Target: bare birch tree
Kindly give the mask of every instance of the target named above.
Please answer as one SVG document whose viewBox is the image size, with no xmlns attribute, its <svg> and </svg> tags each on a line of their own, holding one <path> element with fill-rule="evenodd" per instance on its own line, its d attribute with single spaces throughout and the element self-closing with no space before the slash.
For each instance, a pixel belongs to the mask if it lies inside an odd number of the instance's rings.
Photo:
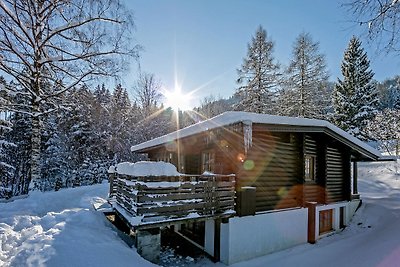
<svg viewBox="0 0 400 267">
<path fill-rule="evenodd" d="M 162 97 L 161 90 L 161 82 L 156 78 L 154 74 L 148 73 L 142 73 L 136 82 L 133 89 L 134 89 L 136 100 L 142 110 L 143 119 L 149 117 L 157 108 L 158 103 Z"/>
<path fill-rule="evenodd" d="M 394 52 L 400 54 L 400 0 L 349 0 L 344 2 L 343 6 L 354 18 L 354 22 L 363 27 L 364 31 L 371 42 L 375 42 L 377 45 L 378 51 Z"/>
<path fill-rule="evenodd" d="M 28 100 L 28 106 L 23 106 L 16 104 L 10 106 L 9 110 L 16 112 L 23 112 L 32 116 L 32 143 L 30 181 L 30 190 L 42 190 L 40 164 L 41 127 L 41 117 L 45 114 L 56 110 L 62 106 L 60 98 L 65 92 L 78 85 L 84 83 L 97 76 L 115 76 L 127 66 L 126 60 L 137 56 L 137 47 L 132 40 L 133 21 L 131 16 L 119 0 L 0 0 L 0 71 L 13 78 L 17 83 L 20 89 L 17 93 L 24 97 Z"/>
</svg>

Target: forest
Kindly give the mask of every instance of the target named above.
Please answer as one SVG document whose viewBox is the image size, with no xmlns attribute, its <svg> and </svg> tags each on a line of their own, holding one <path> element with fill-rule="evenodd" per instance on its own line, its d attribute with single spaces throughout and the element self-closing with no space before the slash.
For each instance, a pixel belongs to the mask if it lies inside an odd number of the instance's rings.
<svg viewBox="0 0 400 267">
<path fill-rule="evenodd" d="M 132 39 L 133 19 L 118 0 L 87 0 L 70 6 L 68 1 L 34 1 L 24 5 L 13 5 L 13 0 L 0 4 L 0 75 L 0 199 L 26 194 L 32 190 L 46 191 L 69 187 L 99 183 L 106 179 L 108 167 L 119 162 L 140 160 L 140 156 L 130 153 L 131 146 L 151 139 L 230 110 L 236 110 L 277 115 L 323 119 L 327 120 L 364 141 L 378 144 L 386 152 L 399 155 L 400 125 L 400 76 L 390 77 L 383 81 L 376 81 L 368 57 L 359 38 L 353 35 L 344 52 L 341 67 L 342 77 L 330 77 L 324 54 L 320 52 L 319 43 L 307 32 L 300 33 L 293 43 L 290 62 L 284 67 L 274 56 L 275 44 L 261 25 L 247 44 L 247 54 L 243 55 L 243 63 L 237 68 L 237 87 L 231 97 L 225 99 L 209 96 L 200 101 L 200 105 L 191 110 L 184 112 L 165 107 L 161 87 L 162 82 L 152 73 L 135 73 L 139 78 L 131 88 L 125 88 L 119 84 L 110 86 L 117 76 L 127 75 L 127 62 L 134 58 L 139 64 L 141 47 Z"/>
</svg>

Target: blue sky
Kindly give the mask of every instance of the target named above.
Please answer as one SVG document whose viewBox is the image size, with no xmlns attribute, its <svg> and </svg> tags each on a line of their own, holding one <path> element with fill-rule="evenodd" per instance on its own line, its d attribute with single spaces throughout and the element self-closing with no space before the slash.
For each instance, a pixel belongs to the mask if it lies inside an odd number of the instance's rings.
<svg viewBox="0 0 400 267">
<path fill-rule="evenodd" d="M 327 63 L 331 76 L 330 80 L 334 81 L 340 74 L 340 64 L 347 44 L 353 34 L 358 35 L 361 29 L 355 24 L 350 22 L 351 18 L 340 5 L 341 1 L 323 0 L 263 0 L 127 0 L 126 5 L 133 11 L 136 25 L 136 41 L 145 48 L 141 54 L 140 65 L 143 71 L 153 73 L 159 78 L 166 89 L 173 90 L 176 79 L 185 93 L 196 89 L 195 97 L 192 101 L 192 106 L 198 105 L 200 99 L 211 94 L 215 96 L 227 97 L 233 94 L 236 87 L 237 72 L 247 51 L 247 45 L 258 26 L 262 25 L 275 43 L 275 56 L 281 64 L 287 65 L 291 56 L 293 42 L 302 31 L 309 32 L 315 41 L 320 42 L 320 51 L 326 55 Z M 400 58 L 376 54 L 375 49 L 364 41 L 364 47 L 368 53 L 376 79 L 380 81 L 400 73 Z M 131 89 L 138 72 L 136 65 L 132 64 L 130 73 L 122 78 L 124 86 Z"/>
</svg>

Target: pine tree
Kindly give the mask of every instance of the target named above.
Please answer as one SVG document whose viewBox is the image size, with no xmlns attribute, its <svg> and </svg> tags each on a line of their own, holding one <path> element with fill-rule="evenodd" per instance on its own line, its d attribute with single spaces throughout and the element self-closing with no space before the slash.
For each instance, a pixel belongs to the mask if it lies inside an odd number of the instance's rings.
<svg viewBox="0 0 400 267">
<path fill-rule="evenodd" d="M 30 180 L 29 174 L 30 170 L 31 159 L 31 141 L 30 143 L 31 135 L 31 118 L 28 114 L 20 113 L 12 113 L 10 120 L 12 124 L 12 130 L 7 135 L 9 139 L 17 146 L 10 149 L 9 154 L 14 155 L 11 159 L 11 163 L 15 168 L 12 184 L 12 194 L 16 196 L 16 195 L 27 194 Z M 23 106 L 25 105 L 25 102 L 17 93 L 14 97 L 13 102 Z"/>
<path fill-rule="evenodd" d="M 129 97 L 126 89 L 121 86 L 119 83 L 114 90 L 111 98 L 110 107 L 110 129 L 111 135 L 108 144 L 114 163 L 116 163 L 120 161 L 129 159 L 131 153 L 130 148 L 132 139 L 131 136 L 132 132 L 128 127 L 133 124 L 132 119 L 134 119 L 131 115 L 131 105 Z"/>
<path fill-rule="evenodd" d="M 285 72 L 284 78 L 282 82 L 283 90 L 281 91 L 279 105 L 279 113 L 282 115 L 313 118 L 322 118 L 328 105 L 325 100 L 327 92 L 326 92 L 328 77 L 329 77 L 327 69 L 324 55 L 319 52 L 319 43 L 313 41 L 311 35 L 303 32 L 297 38 L 293 46 L 292 57 L 291 61 Z"/>
<path fill-rule="evenodd" d="M 235 109 L 259 113 L 272 113 L 274 110 L 274 106 L 279 76 L 279 65 L 275 60 L 273 55 L 274 49 L 274 42 L 268 38 L 266 30 L 264 30 L 260 25 L 248 46 L 247 57 L 243 59 L 242 67 L 238 71 L 238 78 L 237 82 L 240 86 L 235 93 L 240 96 L 241 100 Z"/>
<path fill-rule="evenodd" d="M 44 182 L 43 190 L 47 191 L 52 189 L 58 190 L 63 187 L 67 187 L 65 181 L 68 180 L 69 171 L 67 148 L 66 150 L 67 141 L 60 130 L 60 125 L 59 121 L 60 117 L 57 114 L 54 113 L 48 114 L 44 120 L 44 133 L 42 137 L 43 144 L 42 145 L 42 178 Z"/>
<path fill-rule="evenodd" d="M 12 188 L 13 184 L 12 179 L 15 169 L 10 163 L 10 156 L 11 158 L 10 148 L 16 147 L 16 145 L 8 140 L 7 135 L 12 129 L 12 125 L 8 118 L 7 113 L 6 107 L 9 100 L 8 92 L 9 90 L 7 89 L 8 85 L 3 77 L 0 77 L 0 141 L 0 198 L 8 198 L 13 195 Z"/>
<path fill-rule="evenodd" d="M 109 90 L 108 90 L 103 83 L 101 86 L 97 86 L 94 91 L 94 96 L 92 106 L 90 110 L 92 119 L 92 123 L 91 127 L 100 144 L 105 145 L 106 150 L 103 151 L 102 157 L 108 159 L 113 157 L 113 155 L 109 148 L 109 141 L 111 138 L 111 134 L 113 122 L 111 118 L 111 95 Z"/>
<path fill-rule="evenodd" d="M 396 77 L 385 79 L 384 81 L 377 84 L 377 88 L 379 96 L 380 102 L 380 109 L 382 110 L 387 108 L 391 109 L 393 108 L 400 109 L 400 76 L 394 76 Z"/>
<path fill-rule="evenodd" d="M 369 61 L 366 53 L 362 47 L 359 39 L 353 36 L 350 41 L 348 46 L 344 54 L 344 58 L 342 62 L 341 69 L 343 79 L 338 79 L 333 92 L 332 99 L 334 110 L 333 122 L 339 127 L 362 140 L 366 140 L 370 139 L 365 129 L 369 121 L 376 115 L 379 102 L 377 91 L 372 79 L 374 74 L 370 68 Z"/>
</svg>

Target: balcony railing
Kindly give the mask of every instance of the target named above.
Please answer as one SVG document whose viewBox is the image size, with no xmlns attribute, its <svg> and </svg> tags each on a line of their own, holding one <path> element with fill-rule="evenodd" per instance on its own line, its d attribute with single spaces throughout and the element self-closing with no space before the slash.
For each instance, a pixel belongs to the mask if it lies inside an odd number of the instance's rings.
<svg viewBox="0 0 400 267">
<path fill-rule="evenodd" d="M 122 213 L 126 212 L 127 218 L 132 225 L 148 224 L 158 222 L 199 218 L 210 217 L 234 214 L 235 184 L 235 175 L 193 175 L 171 176 L 157 176 L 135 177 L 115 173 L 110 176 L 110 200 L 115 208 Z"/>
</svg>

